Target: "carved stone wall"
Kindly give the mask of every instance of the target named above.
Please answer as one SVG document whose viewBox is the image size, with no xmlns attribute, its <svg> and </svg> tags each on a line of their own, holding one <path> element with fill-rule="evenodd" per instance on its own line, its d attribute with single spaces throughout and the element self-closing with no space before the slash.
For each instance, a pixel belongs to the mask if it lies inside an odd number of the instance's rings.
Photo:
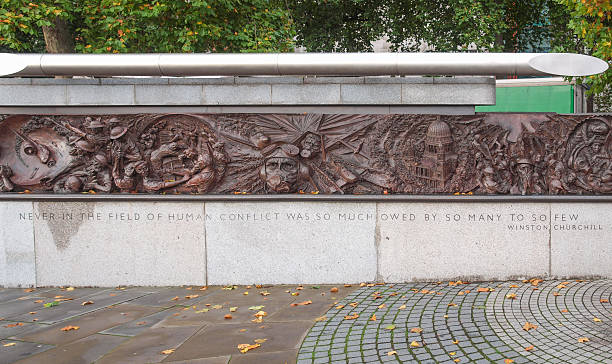
<svg viewBox="0 0 612 364">
<path fill-rule="evenodd" d="M 287 193 L 366 194 L 398 193 L 403 194 L 447 194 L 458 193 L 493 194 L 612 194 L 612 118 L 597 116 L 573 116 L 550 114 L 488 114 L 464 116 L 408 115 L 262 114 L 136 114 L 97 116 L 61 116 L 0 115 L 0 192 L 21 191 L 67 193 L 95 192 L 100 193 L 224 194 L 242 192 L 257 194 Z"/>
</svg>

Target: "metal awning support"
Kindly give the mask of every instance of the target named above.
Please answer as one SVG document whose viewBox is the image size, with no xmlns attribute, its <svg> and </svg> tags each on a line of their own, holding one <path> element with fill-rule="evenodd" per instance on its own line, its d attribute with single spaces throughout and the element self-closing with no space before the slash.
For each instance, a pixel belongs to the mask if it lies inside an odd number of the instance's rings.
<svg viewBox="0 0 612 364">
<path fill-rule="evenodd" d="M 551 75 L 566 76 L 583 76 L 601 73 L 607 70 L 608 65 L 605 61 L 586 55 L 559 53 L 351 53 L 267 53 L 217 54 L 0 54 L 0 76 L 44 77 L 57 76 L 229 76 L 282 76 L 286 75 L 355 76 L 416 75 L 502 75 L 535 76 Z"/>
</svg>

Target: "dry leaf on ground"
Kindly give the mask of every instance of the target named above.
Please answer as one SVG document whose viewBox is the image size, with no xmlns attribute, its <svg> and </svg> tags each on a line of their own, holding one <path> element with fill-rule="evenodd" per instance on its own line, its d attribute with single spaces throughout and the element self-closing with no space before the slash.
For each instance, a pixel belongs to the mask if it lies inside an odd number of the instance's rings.
<svg viewBox="0 0 612 364">
<path fill-rule="evenodd" d="M 419 347 L 422 345 L 416 341 L 412 341 L 410 344 L 411 347 Z"/>
<path fill-rule="evenodd" d="M 368 320 L 372 321 L 376 321 L 377 319 L 375 314 L 373 314 L 371 318 Z"/>
<path fill-rule="evenodd" d="M 8 343 L 3 345 L 5 347 L 15 346 L 17 344 L 15 343 Z"/>
<path fill-rule="evenodd" d="M 322 316 L 314 319 L 316 320 L 314 321 L 319 322 L 326 321 L 327 319 L 327 317 L 326 316 Z"/>
<path fill-rule="evenodd" d="M 532 329 L 537 329 L 538 326 L 530 323 L 528 322 L 527 322 L 522 326 L 523 330 L 528 331 Z"/>
<path fill-rule="evenodd" d="M 532 345 L 531 345 L 527 347 L 526 346 L 525 351 L 530 351 L 534 350 L 534 346 Z"/>
<path fill-rule="evenodd" d="M 92 301 L 85 301 L 80 304 L 83 306 L 89 305 L 95 303 Z"/>
<path fill-rule="evenodd" d="M 330 289 L 330 292 L 334 293 L 338 292 L 338 288 L 336 287 L 334 287 Z"/>
<path fill-rule="evenodd" d="M 514 360 L 512 359 L 505 359 L 504 362 L 504 364 L 509 364 L 514 363 Z"/>
<path fill-rule="evenodd" d="M 310 300 L 306 301 L 305 301 L 298 303 L 293 303 L 289 305 L 293 307 L 298 306 L 302 306 L 312 304 L 312 301 Z"/>
<path fill-rule="evenodd" d="M 160 352 L 162 353 L 160 354 L 167 355 L 174 353 L 175 349 L 167 349 Z"/>
<path fill-rule="evenodd" d="M 414 327 L 416 328 L 413 328 L 409 331 L 412 333 L 420 333 L 424 330 L 423 329 L 419 327 Z"/>
<path fill-rule="evenodd" d="M 580 337 L 579 339 L 578 337 L 578 342 L 581 343 L 589 342 L 590 340 L 586 337 Z"/>
<path fill-rule="evenodd" d="M 240 344 L 237 346 L 240 352 L 244 354 L 251 350 L 252 350 L 261 346 L 260 344 Z"/>
<path fill-rule="evenodd" d="M 387 354 L 387 356 L 391 356 L 397 354 L 397 351 L 389 351 Z"/>
<path fill-rule="evenodd" d="M 66 326 L 62 328 L 61 327 L 61 331 L 66 331 L 77 330 L 81 327 L 78 326 L 75 326 L 69 325 L 70 326 Z"/>
<path fill-rule="evenodd" d="M 344 316 L 345 321 L 346 320 L 350 320 L 357 319 L 359 316 L 359 314 L 354 314 L 352 315 L 348 315 Z"/>
<path fill-rule="evenodd" d="M 264 343 L 268 340 L 265 338 L 263 339 L 255 339 L 254 342 L 260 344 Z"/>
<path fill-rule="evenodd" d="M 233 318 L 231 314 L 226 314 L 225 316 L 224 314 L 224 319 L 231 319 Z"/>
<path fill-rule="evenodd" d="M 506 298 L 509 299 L 516 299 L 516 294 L 514 293 L 510 293 L 506 295 Z"/>
</svg>

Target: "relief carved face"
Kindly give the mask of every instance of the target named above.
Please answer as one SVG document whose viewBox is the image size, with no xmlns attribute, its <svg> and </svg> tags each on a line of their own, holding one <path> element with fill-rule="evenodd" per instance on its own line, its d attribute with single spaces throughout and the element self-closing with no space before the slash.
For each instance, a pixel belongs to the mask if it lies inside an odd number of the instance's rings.
<svg viewBox="0 0 612 364">
<path fill-rule="evenodd" d="M 269 189 L 278 193 L 286 193 L 295 192 L 299 168 L 299 164 L 297 160 L 287 157 L 273 157 L 266 160 L 262 177 L 263 177 Z"/>
</svg>

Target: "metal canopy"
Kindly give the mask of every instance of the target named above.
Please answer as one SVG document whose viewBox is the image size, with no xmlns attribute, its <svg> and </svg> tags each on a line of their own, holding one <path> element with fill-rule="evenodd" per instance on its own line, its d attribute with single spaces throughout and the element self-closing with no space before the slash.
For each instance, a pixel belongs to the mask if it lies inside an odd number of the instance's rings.
<svg viewBox="0 0 612 364">
<path fill-rule="evenodd" d="M 602 60 L 587 55 L 559 53 L 347 53 L 294 53 L 196 54 L 0 54 L 0 76 L 200 76 L 260 76 L 309 75 L 331 76 L 436 75 L 506 75 L 529 76 L 555 75 L 564 76 L 583 76 L 601 73 L 607 70 L 608 64 Z"/>
</svg>

